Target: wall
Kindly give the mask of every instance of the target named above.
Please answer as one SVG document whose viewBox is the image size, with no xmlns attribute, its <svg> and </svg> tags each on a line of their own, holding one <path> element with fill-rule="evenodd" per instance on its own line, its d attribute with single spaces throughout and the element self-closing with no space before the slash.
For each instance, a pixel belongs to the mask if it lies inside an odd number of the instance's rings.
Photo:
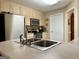
<svg viewBox="0 0 79 59">
<path fill-rule="evenodd" d="M 77 24 L 78 30 L 78 37 L 79 35 L 79 0 L 75 0 L 75 4 L 73 4 L 77 7 L 75 7 L 76 11 L 77 16 L 76 14 L 77 20 L 77 22 L 78 26 Z"/>
<path fill-rule="evenodd" d="M 40 25 L 45 25 L 45 19 L 48 19 L 50 15 L 51 15 L 62 12 L 63 14 L 64 12 L 64 24 L 65 22 L 64 27 L 64 37 L 65 41 L 68 39 L 67 34 L 68 36 L 67 31 L 68 33 L 67 29 L 68 29 L 67 25 L 68 21 L 67 20 L 67 16 L 65 16 L 67 11 L 69 11 L 69 9 L 74 8 L 75 10 L 74 9 L 75 15 L 75 38 L 79 36 L 79 23 L 78 25 L 79 20 L 78 22 L 79 16 L 79 0 L 73 0 L 73 2 L 68 5 L 64 8 L 62 8 L 48 12 L 43 14 L 43 13 L 39 11 L 26 6 L 19 4 L 17 4 L 17 3 L 6 0 L 0 0 L 0 11 L 4 11 L 9 12 L 20 15 L 24 15 L 25 17 L 26 22 L 25 23 L 26 25 L 30 25 L 30 18 L 35 18 L 40 19 Z M 45 18 L 44 16 L 45 14 Z"/>
<path fill-rule="evenodd" d="M 76 16 L 75 14 L 76 20 L 76 26 L 77 30 L 76 31 L 77 35 L 76 36 L 78 37 L 75 38 L 75 42 L 78 43 L 79 46 L 79 0 L 74 0 L 74 5 Z"/>
<path fill-rule="evenodd" d="M 54 10 L 44 13 L 46 14 L 45 17 L 46 19 L 50 17 L 50 15 L 53 15 L 54 14 L 63 12 L 64 14 L 64 9 L 62 8 Z"/>
<path fill-rule="evenodd" d="M 78 21 L 79 17 L 79 7 L 78 3 L 79 5 L 79 0 L 73 0 L 71 4 L 66 7 L 65 12 L 65 16 L 66 14 L 65 19 L 65 38 L 67 38 L 66 41 L 68 39 L 67 36 L 68 33 L 66 32 L 68 32 L 67 29 L 68 28 L 67 23 L 68 22 L 67 18 L 67 14 L 70 10 L 74 8 L 74 17 L 75 15 L 74 22 L 74 28 L 75 26 L 74 30 L 75 34 L 74 32 L 75 36 L 75 40 L 73 41 L 78 41 L 79 42 L 76 38 L 79 36 L 79 19 Z"/>
<path fill-rule="evenodd" d="M 50 16 L 53 15 L 60 13 L 63 13 L 63 20 L 64 18 L 63 22 L 64 24 L 65 18 L 65 12 L 64 8 L 59 8 L 61 9 L 52 10 L 54 11 L 47 12 L 45 17 L 46 19 L 50 19 Z M 65 25 L 63 25 L 63 40 L 64 42 L 65 40 L 64 41 L 65 37 L 64 38 L 65 34 L 65 30 L 64 32 L 65 28 L 64 29 Z M 49 27 L 48 28 L 50 31 Z M 48 23 L 49 23 L 49 22 L 48 21 Z"/>
<path fill-rule="evenodd" d="M 79 40 L 77 40 L 79 35 L 79 19 L 78 21 L 79 17 L 79 0 L 72 0 L 72 2 L 64 8 L 58 9 L 59 10 L 54 10 L 50 12 L 46 13 L 46 18 L 49 18 L 50 16 L 51 15 L 62 12 L 64 13 L 64 38 L 67 43 L 68 39 L 68 21 L 67 14 L 70 10 L 74 8 L 74 13 L 75 19 L 74 17 L 75 21 L 74 22 L 75 26 L 74 24 L 75 28 L 74 27 L 75 31 L 75 41 L 79 42 Z M 76 40 L 76 38 L 77 38 L 77 39 Z"/>
<path fill-rule="evenodd" d="M 30 25 L 30 18 L 35 18 L 40 19 L 40 25 L 44 25 L 44 16 L 42 12 L 36 10 L 23 5 L 15 3 L 16 2 L 12 2 L 7 0 L 0 0 L 0 11 L 4 11 L 9 12 L 16 14 L 25 16 L 26 22 L 25 23 L 26 25 Z"/>
<path fill-rule="evenodd" d="M 79 7 L 78 9 L 79 5 L 78 6 L 79 2 L 78 4 L 79 1 L 77 0 L 73 0 L 71 3 L 66 6 L 66 7 L 55 10 L 51 11 L 52 12 L 47 12 L 46 14 L 46 18 L 49 18 L 51 14 L 52 15 L 57 13 L 61 13 L 61 11 L 64 15 L 64 39 L 66 43 L 68 40 L 68 25 L 67 12 L 73 8 L 74 8 L 74 9 L 75 19 L 74 17 L 75 21 L 75 26 L 74 24 L 75 28 L 74 27 L 75 31 L 75 37 L 76 39 L 79 35 L 79 26 L 78 21 L 79 17 L 78 13 L 79 15 Z"/>
<path fill-rule="evenodd" d="M 73 0 L 69 5 L 68 4 L 64 10 L 65 10 L 65 19 L 64 17 L 65 21 L 65 41 L 68 42 L 69 41 L 68 38 L 68 12 L 72 10 L 71 9 L 75 8 L 74 7 L 74 5 Z"/>
<path fill-rule="evenodd" d="M 75 35 L 75 37 L 74 42 L 78 44 L 79 46 L 79 0 L 73 0 L 71 4 L 66 7 L 65 12 L 66 10 L 65 14 L 73 8 L 74 8 L 74 16 L 75 16 L 74 21 L 74 25 L 75 29 L 74 27 L 75 31 L 74 29 Z M 65 29 L 67 29 L 67 16 L 65 16 L 65 18 L 66 24 Z M 66 30 L 65 34 L 67 35 L 68 30 L 67 32 Z M 66 38 L 67 38 L 67 37 L 66 36 Z"/>
</svg>

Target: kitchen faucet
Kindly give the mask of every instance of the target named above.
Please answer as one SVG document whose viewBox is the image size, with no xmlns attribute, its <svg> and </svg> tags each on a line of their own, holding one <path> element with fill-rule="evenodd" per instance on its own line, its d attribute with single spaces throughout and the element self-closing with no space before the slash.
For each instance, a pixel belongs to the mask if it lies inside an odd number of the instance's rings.
<svg viewBox="0 0 79 59">
<path fill-rule="evenodd" d="M 20 39 L 20 44 L 24 45 L 26 42 L 24 37 L 22 33 L 19 37 Z"/>
<path fill-rule="evenodd" d="M 25 45 L 25 44 L 30 45 L 31 45 L 31 41 L 27 40 L 27 38 L 24 38 L 23 34 L 22 34 L 19 36 L 20 40 L 20 44 Z"/>
<path fill-rule="evenodd" d="M 24 27 L 24 34 L 25 32 L 24 36 L 22 33 L 19 37 L 20 39 L 20 43 L 24 45 L 26 43 L 27 45 L 27 29 L 28 28 Z"/>
</svg>

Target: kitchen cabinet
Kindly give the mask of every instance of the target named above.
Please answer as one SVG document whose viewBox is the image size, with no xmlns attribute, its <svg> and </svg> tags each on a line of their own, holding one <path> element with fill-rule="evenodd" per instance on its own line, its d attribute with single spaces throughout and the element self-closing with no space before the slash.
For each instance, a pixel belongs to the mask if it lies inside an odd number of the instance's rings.
<svg viewBox="0 0 79 59">
<path fill-rule="evenodd" d="M 10 12 L 14 14 L 20 14 L 20 5 L 16 3 L 10 1 L 4 0 L 0 0 L 0 9 L 1 11 Z"/>
<path fill-rule="evenodd" d="M 30 25 L 30 18 L 33 18 L 40 19 L 40 25 L 43 25 L 43 20 L 44 18 L 42 13 L 41 12 L 31 8 L 23 5 L 21 4 L 16 3 L 8 0 L 0 0 L 0 11 L 10 12 L 14 14 L 21 15 L 25 16 L 25 20 L 26 20 L 25 24 L 28 25 Z"/>
<path fill-rule="evenodd" d="M 43 32 L 43 38 L 44 40 L 48 40 L 49 39 L 48 35 L 49 37 L 48 32 Z"/>
<path fill-rule="evenodd" d="M 2 11 L 9 12 L 9 8 L 10 4 L 9 6 L 9 1 L 5 0 L 0 0 L 0 10 Z"/>
<path fill-rule="evenodd" d="M 18 14 L 19 16 L 20 12 L 20 5 L 12 2 L 10 2 L 10 12 L 14 14 Z"/>
<path fill-rule="evenodd" d="M 25 16 L 26 15 L 26 11 L 27 11 L 25 6 L 21 6 L 23 5 L 19 6 L 22 8 L 20 8 L 21 12 L 20 11 L 21 15 Z"/>
<path fill-rule="evenodd" d="M 21 7 L 21 15 L 25 16 L 25 23 L 26 25 L 30 25 L 30 17 L 31 19 L 30 14 L 31 14 L 28 7 L 22 6 Z"/>
<path fill-rule="evenodd" d="M 34 34 L 32 33 L 27 33 L 27 39 L 29 39 L 34 38 Z"/>
</svg>

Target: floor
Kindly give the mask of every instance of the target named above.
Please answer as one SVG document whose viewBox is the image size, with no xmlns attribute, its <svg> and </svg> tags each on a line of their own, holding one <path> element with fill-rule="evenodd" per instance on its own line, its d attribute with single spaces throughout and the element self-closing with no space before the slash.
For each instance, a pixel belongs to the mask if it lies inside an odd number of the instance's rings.
<svg viewBox="0 0 79 59">
<path fill-rule="evenodd" d="M 73 44 L 75 46 L 79 47 L 79 37 L 78 37 L 69 43 Z"/>
</svg>

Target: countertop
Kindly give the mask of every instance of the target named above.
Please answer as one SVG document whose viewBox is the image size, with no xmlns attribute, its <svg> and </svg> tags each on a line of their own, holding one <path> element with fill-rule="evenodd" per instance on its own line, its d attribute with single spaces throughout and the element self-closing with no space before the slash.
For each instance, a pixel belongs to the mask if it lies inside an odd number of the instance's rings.
<svg viewBox="0 0 79 59">
<path fill-rule="evenodd" d="M 0 50 L 1 54 L 6 56 L 10 58 L 11 59 L 79 59 L 79 47 L 71 44 L 65 43 L 63 43 L 54 47 L 51 48 L 45 51 L 41 51 L 37 49 L 26 46 L 22 46 L 21 48 L 20 44 L 15 43 L 17 42 L 11 41 L 4 41 L 6 42 L 1 42 L 0 45 Z"/>
</svg>

